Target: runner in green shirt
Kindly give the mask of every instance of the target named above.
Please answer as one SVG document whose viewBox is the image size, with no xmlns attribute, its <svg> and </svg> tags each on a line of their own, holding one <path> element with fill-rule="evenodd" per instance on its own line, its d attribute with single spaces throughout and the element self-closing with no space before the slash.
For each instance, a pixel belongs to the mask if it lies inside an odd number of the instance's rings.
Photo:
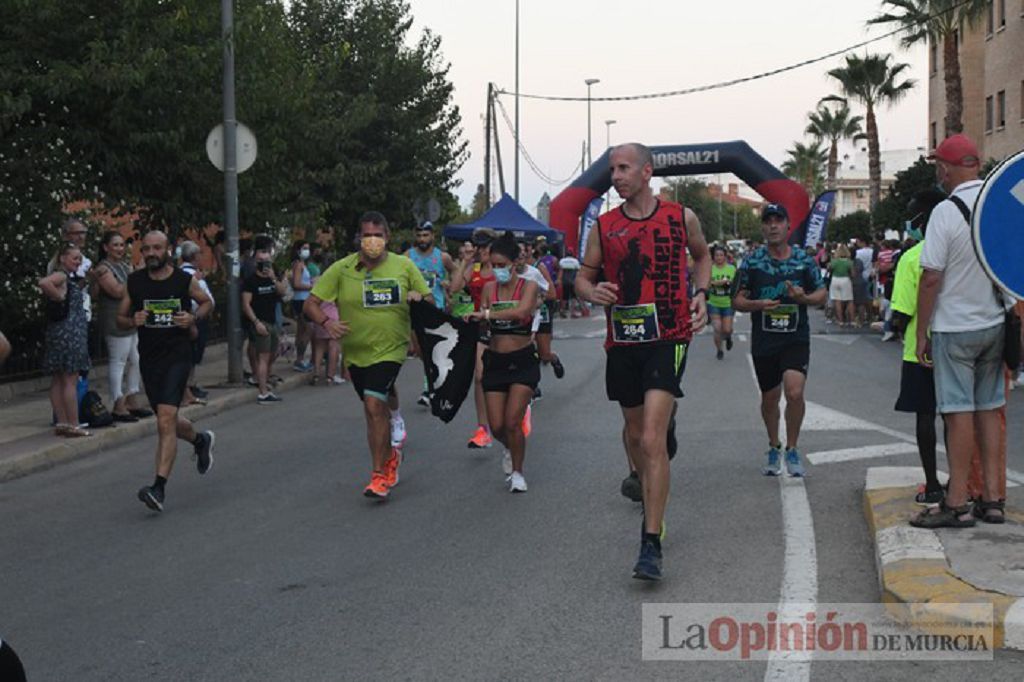
<svg viewBox="0 0 1024 682">
<path fill-rule="evenodd" d="M 933 368 L 919 364 L 917 354 L 917 308 L 919 285 L 922 272 L 920 258 L 924 242 L 920 242 L 901 255 L 897 266 L 892 297 L 893 323 L 895 328 L 903 333 L 904 347 L 899 396 L 894 408 L 898 411 L 916 414 L 915 434 L 926 482 L 914 498 L 919 505 L 936 504 L 943 499 L 944 492 L 937 478 L 936 449 L 937 438 L 935 385 Z M 914 196 L 907 208 L 912 217 L 911 226 L 923 235 L 933 208 L 946 198 L 943 193 L 933 189 L 921 192 Z"/>
<path fill-rule="evenodd" d="M 360 218 L 360 251 L 335 263 L 322 274 L 304 306 L 303 312 L 315 324 L 323 325 L 332 337 L 342 339 L 343 357 L 358 395 L 363 402 L 373 467 L 371 481 L 363 493 L 368 497 L 384 499 L 398 480 L 402 444 L 405 439 L 405 426 L 400 414 L 395 384 L 410 342 L 410 322 L 409 303 L 422 300 L 433 301 L 431 291 L 418 268 L 407 257 L 388 252 L 386 247 L 389 231 L 385 216 L 371 210 Z M 338 320 L 329 320 L 319 306 L 324 300 L 334 302 L 338 309 Z"/>
<path fill-rule="evenodd" d="M 732 350 L 733 345 L 732 336 L 734 311 L 732 307 L 732 287 L 737 271 L 734 265 L 727 262 L 725 248 L 717 244 L 713 249 L 713 259 L 707 305 L 708 312 L 714 333 L 714 342 L 717 360 L 722 360 L 724 356 L 722 345 L 723 338 L 726 350 Z"/>
</svg>

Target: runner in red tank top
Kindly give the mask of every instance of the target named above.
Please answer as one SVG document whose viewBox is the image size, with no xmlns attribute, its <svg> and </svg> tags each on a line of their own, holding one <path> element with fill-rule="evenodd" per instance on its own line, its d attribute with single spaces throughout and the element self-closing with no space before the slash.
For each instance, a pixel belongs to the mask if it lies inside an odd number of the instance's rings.
<svg viewBox="0 0 1024 682">
<path fill-rule="evenodd" d="M 706 323 L 706 288 L 709 284 L 711 260 L 698 218 L 692 211 L 677 204 L 659 201 L 652 193 L 653 158 L 648 147 L 634 143 L 617 146 L 610 155 L 612 183 L 625 204 L 601 216 L 589 235 L 575 289 L 581 298 L 605 307 L 608 320 L 606 347 L 606 389 L 609 399 L 619 402 L 624 418 L 623 440 L 632 472 L 623 484 L 623 494 L 645 504 L 640 553 L 632 574 L 635 579 L 654 580 L 661 579 L 663 521 L 669 490 L 669 457 L 675 451 L 674 417 L 689 341 Z M 693 259 L 694 294 L 692 300 L 687 295 L 687 251 Z"/>
</svg>

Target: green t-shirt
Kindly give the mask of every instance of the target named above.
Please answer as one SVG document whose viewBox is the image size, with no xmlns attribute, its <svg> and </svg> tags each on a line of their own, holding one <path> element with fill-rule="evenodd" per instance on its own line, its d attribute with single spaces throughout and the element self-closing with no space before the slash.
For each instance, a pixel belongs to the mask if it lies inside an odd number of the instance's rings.
<svg viewBox="0 0 1024 682">
<path fill-rule="evenodd" d="M 711 284 L 708 291 L 707 303 L 718 308 L 728 308 L 732 306 L 732 285 L 737 271 L 734 265 L 727 263 L 720 267 L 713 263 L 712 265 L 710 278 Z M 714 283 L 721 280 L 728 280 L 728 284 L 716 285 Z"/>
<path fill-rule="evenodd" d="M 418 268 L 406 257 L 391 252 L 378 267 L 371 271 L 361 268 L 358 251 L 331 265 L 321 276 L 311 293 L 322 300 L 334 302 L 338 309 L 339 320 L 348 323 L 350 331 L 341 341 L 346 366 L 367 367 L 374 364 L 387 361 L 402 363 L 406 357 L 410 334 L 410 316 L 407 296 L 409 291 L 416 291 L 427 297 L 431 291 Z"/>
<path fill-rule="evenodd" d="M 849 277 L 852 269 L 852 260 L 844 258 L 836 258 L 831 261 L 831 269 L 833 277 Z"/>
<path fill-rule="evenodd" d="M 924 242 L 920 242 L 902 255 L 899 260 L 894 282 L 891 304 L 894 311 L 910 316 L 904 335 L 904 345 L 903 360 L 918 363 L 916 352 L 917 348 L 916 335 L 917 321 L 917 304 L 919 285 L 922 269 L 920 265 L 920 258 Z"/>
</svg>

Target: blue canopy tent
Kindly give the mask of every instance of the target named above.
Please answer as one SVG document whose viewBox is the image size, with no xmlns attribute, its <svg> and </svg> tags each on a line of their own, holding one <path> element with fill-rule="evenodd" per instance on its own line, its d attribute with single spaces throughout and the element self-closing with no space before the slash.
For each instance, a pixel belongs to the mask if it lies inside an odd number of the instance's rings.
<svg viewBox="0 0 1024 682">
<path fill-rule="evenodd" d="M 560 242 L 564 235 L 560 230 L 552 229 L 535 219 L 507 193 L 484 214 L 474 222 L 458 225 L 449 225 L 443 230 L 444 237 L 461 241 L 469 239 L 475 229 L 486 227 L 501 231 L 510 229 L 518 240 L 532 241 L 539 237 L 544 237 L 550 242 Z"/>
</svg>

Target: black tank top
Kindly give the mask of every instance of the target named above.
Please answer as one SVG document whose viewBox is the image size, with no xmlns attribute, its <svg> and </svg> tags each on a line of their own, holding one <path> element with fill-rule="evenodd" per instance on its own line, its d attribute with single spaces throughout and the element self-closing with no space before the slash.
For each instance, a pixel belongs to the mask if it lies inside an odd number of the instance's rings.
<svg viewBox="0 0 1024 682">
<path fill-rule="evenodd" d="M 144 269 L 132 273 L 128 278 L 128 291 L 132 304 L 131 314 L 141 310 L 147 310 L 147 322 L 138 328 L 140 359 L 144 361 L 163 359 L 174 359 L 191 358 L 191 347 L 189 330 L 175 325 L 172 318 L 175 313 L 182 311 L 191 312 L 190 275 L 176 268 L 166 280 L 155 280 L 150 277 L 148 270 Z"/>
</svg>

